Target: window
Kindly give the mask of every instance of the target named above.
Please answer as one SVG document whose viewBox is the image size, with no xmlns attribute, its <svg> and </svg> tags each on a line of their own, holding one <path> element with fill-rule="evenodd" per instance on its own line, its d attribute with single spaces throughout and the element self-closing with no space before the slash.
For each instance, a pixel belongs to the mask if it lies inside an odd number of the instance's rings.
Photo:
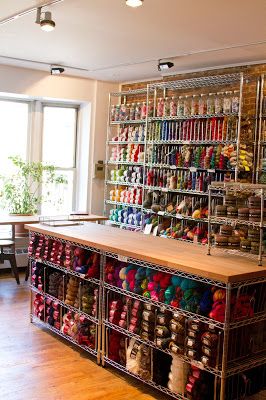
<svg viewBox="0 0 266 400">
<path fill-rule="evenodd" d="M 43 125 L 42 148 L 42 161 L 55 165 L 57 170 L 58 174 L 63 175 L 67 180 L 67 185 L 61 185 L 57 187 L 52 185 L 47 189 L 51 195 L 51 202 L 43 204 L 41 212 L 46 215 L 68 213 L 75 208 L 74 194 L 75 194 L 76 160 L 77 119 L 77 108 L 45 105 L 43 108 Z"/>
<path fill-rule="evenodd" d="M 29 105 L 28 103 L 5 100 L 0 100 L 0 135 L 1 139 L 0 154 L 0 175 L 6 175 L 12 172 L 12 162 L 7 158 L 10 156 L 14 156 L 18 155 L 25 160 L 28 158 L 28 139 Z M 0 226 L 0 237 L 9 237 L 11 233 L 11 230 L 10 226 Z M 2 214 L 6 212 L 1 204 L 0 207 L 0 213 Z"/>
<path fill-rule="evenodd" d="M 29 104 L 21 102 L 9 101 L 0 100 L 0 129 L 1 135 L 0 158 L 0 171 L 1 175 L 9 173 L 12 164 L 8 158 L 10 156 L 20 155 L 25 161 L 28 157 L 28 132 L 29 110 Z"/>
<path fill-rule="evenodd" d="M 40 211 L 43 215 L 64 214 L 68 214 L 78 206 L 79 197 L 76 200 L 76 185 L 77 167 L 76 163 L 77 139 L 77 126 L 79 106 L 61 103 L 57 104 L 51 103 L 44 104 L 39 101 L 8 100 L 0 98 L 0 135 L 1 139 L 0 154 L 0 175 L 6 175 L 12 173 L 12 163 L 8 157 L 17 155 L 26 160 L 42 161 L 46 163 L 55 165 L 58 174 L 64 176 L 68 183 L 65 185 L 52 185 L 47 188 L 50 201 L 43 204 Z M 0 213 L 5 213 L 6 211 L 0 207 Z M 47 193 L 44 194 L 46 198 Z"/>
</svg>

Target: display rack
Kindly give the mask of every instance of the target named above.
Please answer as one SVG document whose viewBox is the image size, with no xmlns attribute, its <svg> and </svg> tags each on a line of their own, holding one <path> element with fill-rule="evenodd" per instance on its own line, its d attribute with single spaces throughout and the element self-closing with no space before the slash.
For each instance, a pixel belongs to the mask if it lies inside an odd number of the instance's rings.
<svg viewBox="0 0 266 400">
<path fill-rule="evenodd" d="M 61 261 L 62 254 L 53 262 L 49 261 L 52 256 L 52 253 L 56 253 L 56 250 L 52 249 L 51 242 L 65 246 L 76 246 L 73 242 L 58 239 L 48 235 L 44 236 L 31 233 L 30 236 L 29 255 L 30 275 L 30 292 L 31 294 L 30 299 L 31 309 L 30 314 L 31 322 L 35 322 L 43 327 L 48 329 L 97 358 L 97 363 L 100 364 L 101 360 L 101 356 L 99 344 L 101 336 L 101 293 L 100 295 L 101 287 L 100 280 L 93 277 L 88 277 L 85 273 L 81 273 L 66 267 Z M 85 320 L 94 326 L 96 331 L 94 341 L 94 345 L 89 346 L 84 344 L 80 338 L 74 335 L 75 331 L 67 332 L 63 332 L 64 315 L 72 312 L 74 320 L 78 316 L 80 319 L 79 323 Z M 90 283 L 96 288 L 99 295 L 95 297 L 95 314 L 93 315 L 83 310 L 82 304 L 83 298 L 83 286 Z M 62 298 L 57 297 L 49 293 L 50 289 L 49 276 L 52 273 L 57 271 L 60 275 L 62 291 Z M 67 289 L 70 276 L 78 280 L 79 284 L 75 301 L 78 303 L 74 305 L 69 304 L 68 299 L 69 293 Z M 91 253 L 97 254 L 99 251 L 88 246 L 76 245 L 79 248 Z M 36 277 L 36 268 L 38 268 L 40 275 Z M 55 305 L 53 313 L 48 311 Z M 40 298 L 41 304 L 37 306 L 37 304 Z M 100 279 L 100 266 L 98 266 L 99 272 Z M 56 318 L 54 312 L 58 314 Z M 58 256 L 53 254 L 54 258 Z M 78 324 L 75 329 L 78 330 Z M 52 320 L 48 320 L 51 316 Z"/>
<path fill-rule="evenodd" d="M 258 136 L 257 145 L 257 154 L 256 177 L 256 181 L 265 185 L 266 181 L 266 105 L 265 82 L 265 76 L 263 73 L 260 78 L 259 84 L 259 88 L 256 90 L 259 94 L 258 115 L 258 133 L 257 138 Z"/>
<path fill-rule="evenodd" d="M 258 265 L 262 265 L 262 261 L 264 252 L 264 229 L 266 226 L 264 206 L 265 202 L 266 185 L 258 184 L 252 184 L 233 182 L 226 183 L 214 182 L 209 186 L 208 242 L 208 255 L 210 255 L 212 248 L 218 251 L 223 251 L 247 257 L 258 261 Z M 214 199 L 218 192 L 222 196 L 221 200 Z M 220 231 L 217 231 L 217 226 Z"/>
<path fill-rule="evenodd" d="M 259 268 L 255 271 L 251 264 L 245 261 L 242 266 L 243 273 L 234 271 L 234 261 L 227 266 L 230 276 L 218 267 L 225 262 L 215 256 L 216 270 L 219 271 L 219 280 L 215 271 L 206 269 L 207 260 L 202 259 L 203 267 L 196 263 L 193 270 L 199 273 L 191 272 L 191 262 L 187 268 L 183 260 L 171 255 L 175 248 L 174 244 L 167 241 L 161 260 L 159 254 L 153 256 L 154 261 L 148 261 L 146 251 L 151 254 L 159 238 L 145 237 L 145 251 L 141 250 L 142 236 L 135 235 L 133 242 L 129 231 L 117 235 L 117 251 L 112 250 L 114 246 L 114 229 L 102 226 L 87 226 L 62 228 L 59 234 L 55 227 L 45 227 L 40 226 L 29 226 L 33 240 L 30 246 L 31 263 L 38 263 L 44 267 L 44 288 L 47 288 L 46 281 L 48 274 L 46 268 L 52 268 L 68 275 L 77 277 L 81 283 L 85 280 L 99 286 L 98 314 L 94 316 L 84 313 L 81 309 L 68 305 L 64 298 L 60 300 L 41 288 L 31 285 L 31 303 L 33 308 L 35 303 L 33 296 L 37 294 L 58 304 L 62 309 L 84 316 L 97 326 L 97 339 L 95 348 L 79 344 L 77 340 L 36 317 L 31 310 L 31 319 L 97 357 L 98 363 L 110 365 L 154 388 L 174 398 L 186 400 L 196 398 L 195 388 L 191 388 L 190 377 L 194 370 L 198 388 L 201 381 L 208 382 L 208 393 L 197 394 L 197 400 L 240 400 L 242 395 L 239 383 L 244 373 L 250 383 L 246 394 L 253 394 L 264 388 L 256 385 L 254 376 L 265 373 L 266 361 L 266 349 L 263 334 L 266 322 L 265 303 L 265 291 L 266 277 L 263 269 Z M 59 264 L 48 260 L 55 255 L 45 253 L 44 240 L 50 240 L 51 247 L 55 242 L 72 247 L 72 251 L 77 248 L 98 254 L 99 279 L 90 278 L 74 270 L 72 264 L 66 268 L 64 257 L 60 258 Z M 153 294 L 146 281 L 154 282 L 157 275 L 168 280 L 168 288 L 164 287 L 159 298 Z M 131 349 L 133 342 L 144 358 L 140 364 L 143 368 L 132 368 Z M 182 371 L 182 384 L 173 387 L 174 376 L 179 373 L 177 368 L 170 373 L 170 364 L 178 362 Z M 196 303 L 188 301 L 187 293 L 193 287 L 194 296 L 198 293 Z M 163 362 L 169 363 L 162 368 L 167 370 L 167 382 L 158 373 Z M 172 321 L 179 331 L 178 339 L 171 329 Z M 135 283 L 131 286 L 130 271 L 134 271 Z M 207 342 L 198 347 L 202 337 L 206 337 Z M 188 244 L 179 243 L 181 252 Z M 133 247 L 138 248 L 136 256 L 132 256 Z M 208 310 L 204 308 L 208 298 L 210 302 Z M 148 323 L 153 323 L 152 329 L 145 327 Z M 167 260 L 167 248 L 172 267 Z M 175 343 L 181 343 L 177 352 Z M 169 288 L 176 284 L 174 292 Z M 150 335 L 145 337 L 146 328 Z M 166 338 L 161 332 L 168 332 Z M 193 337 L 197 339 L 194 346 Z M 168 298 L 170 291 L 172 300 Z M 103 229 L 105 234 L 102 240 Z"/>
<path fill-rule="evenodd" d="M 197 237 L 199 242 L 203 244 L 207 243 L 207 233 L 208 221 L 206 209 L 208 192 L 208 185 L 213 181 L 236 180 L 243 174 L 253 180 L 253 164 L 242 166 L 243 152 L 248 152 L 242 148 L 244 142 L 250 150 L 249 157 L 254 149 L 254 135 L 253 126 L 251 137 L 243 136 L 246 122 L 246 111 L 243 107 L 243 97 L 248 81 L 242 73 L 160 82 L 148 84 L 146 88 L 109 94 L 109 116 L 107 132 L 105 195 L 105 216 L 109 217 L 109 223 L 124 228 L 135 226 L 137 230 L 144 230 L 146 224 L 163 225 L 161 234 L 165 237 L 196 242 L 192 237 Z M 119 151 L 131 143 L 143 145 L 143 160 L 134 162 L 110 160 L 110 153 L 115 145 Z M 127 142 L 118 134 L 117 127 L 124 129 L 134 122 L 134 126 L 145 126 L 145 134 L 141 141 Z M 140 167 L 141 178 L 137 183 L 129 177 L 137 171 L 125 166 Z M 126 191 L 132 194 L 130 201 L 121 201 L 120 194 Z M 115 166 L 120 179 L 111 179 L 111 165 Z M 135 121 L 132 118 L 132 102 L 137 108 L 137 116 L 143 115 Z M 173 228 L 184 232 L 176 237 L 173 233 Z M 167 207 L 170 203 L 176 211 L 170 213 Z M 183 215 L 183 224 L 179 224 L 180 215 Z M 140 102 L 145 108 L 140 112 Z M 200 235 L 194 234 L 199 231 L 198 224 L 200 224 Z M 114 106 L 117 99 L 119 104 Z M 153 203 L 156 207 L 151 207 Z"/>
</svg>

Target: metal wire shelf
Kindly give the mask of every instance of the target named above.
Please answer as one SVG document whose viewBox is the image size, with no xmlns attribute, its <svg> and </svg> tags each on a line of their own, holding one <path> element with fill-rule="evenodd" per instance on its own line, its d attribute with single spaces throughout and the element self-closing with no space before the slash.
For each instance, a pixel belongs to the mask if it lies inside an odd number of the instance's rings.
<svg viewBox="0 0 266 400">
<path fill-rule="evenodd" d="M 208 219 L 206 218 L 192 218 L 192 216 L 185 216 L 181 214 L 174 214 L 163 211 L 155 212 L 154 211 L 150 209 L 144 208 L 143 211 L 145 213 L 157 214 L 163 217 L 166 217 L 173 218 L 181 220 L 185 220 L 202 223 L 208 223 Z"/>
<path fill-rule="evenodd" d="M 143 88 L 131 90 L 116 92 L 112 92 L 111 91 L 110 96 L 117 97 L 131 95 L 142 94 L 146 94 L 147 92 L 147 87 Z"/>
<path fill-rule="evenodd" d="M 172 353 L 169 349 L 164 349 L 160 347 L 159 347 L 153 342 L 149 340 L 143 340 L 140 336 L 118 326 L 113 324 L 106 320 L 103 321 L 103 322 L 105 326 L 115 330 L 129 337 L 134 338 L 140 342 L 153 348 L 163 352 L 170 355 L 174 355 L 184 362 L 185 362 L 191 365 L 196 365 L 201 369 L 209 372 L 215 375 L 220 377 L 222 372 L 217 369 L 211 367 L 205 366 L 200 362 L 193 360 L 186 356 L 185 355 Z"/>
<path fill-rule="evenodd" d="M 125 125 L 134 124 L 144 124 L 146 123 L 146 119 L 142 120 L 127 120 L 111 121 L 110 123 L 111 127 L 112 125 L 116 125 L 127 124 Z"/>
<path fill-rule="evenodd" d="M 126 257 L 110 252 L 105 251 L 105 256 L 112 258 L 142 267 L 150 268 L 160 272 L 164 272 L 184 278 L 191 279 L 200 282 L 204 284 L 214 285 L 221 288 L 226 288 L 226 283 L 222 282 L 208 278 L 199 276 L 176 269 L 172 269 L 171 267 L 166 267 L 161 265 L 155 264 L 142 260 L 130 257 Z M 131 293 L 130 291 L 126 293 Z M 266 281 L 266 278 L 263 280 Z M 257 279 L 255 282 L 257 283 Z M 113 288 L 113 286 L 110 287 Z"/>
<path fill-rule="evenodd" d="M 145 163 L 145 166 L 156 168 L 172 169 L 174 170 L 178 169 L 183 170 L 189 170 L 192 172 L 202 171 L 206 171 L 210 173 L 215 173 L 216 171 L 221 172 L 235 172 L 235 169 L 229 169 L 209 168 L 204 168 L 191 166 L 189 167 L 172 165 L 168 164 L 163 164 L 148 162 L 149 163 Z"/>
<path fill-rule="evenodd" d="M 107 180 L 106 182 L 107 184 L 116 185 L 126 186 L 139 187 L 141 186 L 142 188 L 143 184 L 141 183 L 133 183 L 121 181 L 117 181 Z"/>
<path fill-rule="evenodd" d="M 188 89 L 205 87 L 212 86 L 228 85 L 236 83 L 240 83 L 241 77 L 241 73 L 234 74 L 230 74 L 204 77 L 196 78 L 185 79 L 181 80 L 156 83 L 149 84 L 147 89 L 154 89 L 152 90 L 159 89 Z M 247 76 L 244 77 L 247 79 Z"/>
<path fill-rule="evenodd" d="M 144 165 L 144 162 L 138 162 L 122 161 L 110 161 L 110 160 L 105 164 L 110 165 L 121 165 L 119 164 L 124 165 Z"/>
<path fill-rule="evenodd" d="M 147 140 L 147 144 L 150 145 L 157 145 L 161 144 L 172 145 L 201 145 L 199 146 L 206 145 L 214 145 L 225 144 L 223 145 L 230 144 L 236 144 L 236 140 L 209 140 L 211 141 L 200 140 L 194 141 L 196 140 Z"/>
<path fill-rule="evenodd" d="M 237 361 L 228 363 L 228 365 L 226 373 L 227 377 L 231 376 L 258 366 L 262 365 L 266 363 L 266 352 L 265 350 L 260 353 L 257 353 L 253 355 L 249 355 L 249 356 Z"/>
<path fill-rule="evenodd" d="M 109 140 L 111 141 L 107 141 L 107 144 L 116 145 L 121 145 L 136 144 L 140 144 L 144 145 L 146 143 L 143 141 L 113 141 Z"/>
<path fill-rule="evenodd" d="M 144 189 L 147 189 L 155 191 L 168 192 L 182 193 L 194 195 L 203 196 L 208 196 L 208 192 L 204 192 L 193 190 L 175 189 L 166 188 L 154 186 L 144 185 Z M 222 197 L 222 194 L 217 193 L 219 194 L 214 194 L 214 196 L 218 197 Z"/>
<path fill-rule="evenodd" d="M 210 218 L 210 222 L 213 224 L 228 224 L 233 226 L 238 225 L 244 225 L 252 227 L 261 227 L 261 223 L 259 222 L 255 222 L 248 220 L 241 220 L 237 218 L 222 217 L 214 216 L 216 217 L 212 216 Z M 263 223 L 262 227 L 266 227 L 266 223 Z"/>
<path fill-rule="evenodd" d="M 193 115 L 173 116 L 153 117 L 149 117 L 148 120 L 148 122 L 159 121 L 175 121 L 184 120 L 203 119 L 219 118 L 228 117 L 239 117 L 239 114 L 237 113 L 219 113 L 215 114 Z"/>
<path fill-rule="evenodd" d="M 250 194 L 250 191 L 261 190 L 266 191 L 266 184 L 254 184 L 237 182 L 212 182 L 209 186 L 210 191 L 211 190 L 225 190 L 242 191 L 242 192 L 246 191 Z"/>
<path fill-rule="evenodd" d="M 46 265 L 63 272 L 66 274 L 74 276 L 84 280 L 95 284 L 99 286 L 100 285 L 100 281 L 99 279 L 86 277 L 86 275 L 84 274 L 79 273 L 75 271 L 71 270 L 59 265 L 46 260 L 44 260 L 41 258 L 37 258 L 37 259 L 33 257 L 29 257 L 30 259 L 34 261 L 39 262 Z"/>
<path fill-rule="evenodd" d="M 99 325 L 99 320 L 96 318 L 90 315 L 75 307 L 69 305 L 64 302 L 65 301 L 60 300 L 46 292 L 41 291 L 32 285 L 30 285 L 30 289 L 34 292 L 41 295 L 45 298 L 49 299 L 59 304 L 63 307 L 69 310 L 69 311 L 73 311 L 73 312 L 83 316 L 87 319 L 94 323 L 94 324 Z"/>
<path fill-rule="evenodd" d="M 105 356 L 104 361 L 108 364 L 125 373 L 141 381 L 146 384 L 170 396 L 175 398 L 177 400 L 188 400 L 187 398 L 182 395 L 175 393 L 164 387 L 157 384 L 151 380 L 145 380 L 138 375 L 135 374 L 129 371 L 125 367 L 114 361 Z"/>
<path fill-rule="evenodd" d="M 124 227 L 132 229 L 141 229 L 141 226 L 139 226 L 128 224 L 121 222 L 109 220 L 105 222 L 110 222 L 110 224 Z"/>
<path fill-rule="evenodd" d="M 41 233 L 37 232 L 34 231 L 34 235 L 41 236 L 46 236 L 44 237 L 55 241 L 60 241 L 60 242 L 85 249 L 89 251 L 98 253 L 102 253 L 103 252 L 99 249 L 81 244 L 76 242 L 71 241 L 61 238 L 46 234 L 45 235 Z M 30 229 L 29 232 L 30 236 L 33 233 Z M 82 274 L 79 274 L 79 276 L 83 279 L 84 279 Z M 57 264 L 53 264 L 56 269 Z M 78 274 L 74 271 L 70 271 L 73 272 L 74 274 Z M 59 267 L 57 268 L 65 268 L 63 267 L 57 266 Z M 67 268 L 66 271 L 69 271 Z M 44 261 L 40 261 L 43 262 L 44 264 Z"/>
<path fill-rule="evenodd" d="M 158 307 L 162 307 L 162 306 L 166 309 L 173 312 L 175 311 L 179 311 L 181 315 L 183 315 L 188 318 L 192 318 L 196 320 L 213 326 L 223 330 L 224 328 L 224 323 L 215 320 L 195 313 L 175 307 L 172 306 L 161 302 L 145 298 L 144 296 L 133 293 L 121 288 L 118 288 L 112 285 L 105 283 L 104 282 L 104 287 L 112 291 L 123 295 L 143 302 L 151 304 Z"/>
<path fill-rule="evenodd" d="M 252 260 L 258 260 L 258 254 L 252 254 L 247 252 L 243 252 L 239 249 L 221 248 L 219 248 L 214 245 L 212 247 L 212 251 L 219 253 L 227 253 L 231 255 L 244 257 L 249 259 Z"/>
<path fill-rule="evenodd" d="M 59 336 L 70 342 L 76 346 L 87 352 L 96 357 L 97 357 L 97 352 L 96 350 L 84 345 L 81 345 L 76 341 L 72 338 L 70 336 L 66 335 L 59 330 L 58 330 L 47 323 L 41 320 L 37 317 L 35 315 L 31 314 L 32 321 L 43 327 L 48 329 Z"/>
<path fill-rule="evenodd" d="M 142 208 L 142 206 L 140 205 L 128 203 L 113 201 L 109 200 L 105 200 L 106 205 L 107 204 L 118 205 L 127 206 L 135 208 Z"/>
</svg>

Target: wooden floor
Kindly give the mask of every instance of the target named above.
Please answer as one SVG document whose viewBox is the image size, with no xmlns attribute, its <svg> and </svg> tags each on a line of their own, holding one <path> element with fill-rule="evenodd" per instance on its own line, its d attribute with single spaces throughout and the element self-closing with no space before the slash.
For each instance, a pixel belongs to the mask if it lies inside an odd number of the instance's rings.
<svg viewBox="0 0 266 400">
<path fill-rule="evenodd" d="M 99 367 L 85 352 L 79 351 L 73 346 L 49 331 L 44 330 L 29 322 L 29 290 L 21 275 L 21 285 L 17 286 L 14 278 L 4 275 L 0 275 L 0 319 L 2 326 L 0 333 L 0 400 L 94 400 L 98 399 L 111 400 L 150 400 L 155 399 L 166 400 L 165 396 L 159 392 L 151 390 L 133 379 L 122 374 L 110 367 L 106 368 Z M 253 400 L 266 400 L 265 392 L 251 398 Z"/>
<path fill-rule="evenodd" d="M 93 358 L 89 358 L 85 352 L 77 351 L 74 345 L 70 346 L 67 342 L 50 332 L 41 329 L 35 325 L 30 323 L 29 314 L 29 290 L 21 275 L 21 285 L 17 286 L 14 278 L 7 276 L 0 275 L 0 320 L 2 324 L 2 329 L 0 333 L 0 400 L 92 400 L 96 399 L 129 400 L 142 400 L 161 399 L 165 398 L 161 393 L 147 389 L 135 380 L 127 377 L 110 367 L 104 368 L 97 366 Z"/>
</svg>

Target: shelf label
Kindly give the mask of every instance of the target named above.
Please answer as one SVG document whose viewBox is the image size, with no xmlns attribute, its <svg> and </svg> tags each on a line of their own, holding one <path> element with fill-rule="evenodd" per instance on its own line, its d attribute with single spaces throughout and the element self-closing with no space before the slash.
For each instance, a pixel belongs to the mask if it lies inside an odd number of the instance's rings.
<svg viewBox="0 0 266 400">
<path fill-rule="evenodd" d="M 158 211 L 158 213 L 157 214 L 161 216 L 164 216 L 165 214 L 165 212 L 163 211 Z"/>
<path fill-rule="evenodd" d="M 215 169 L 207 169 L 207 172 L 210 173 L 215 173 L 216 172 Z"/>
<path fill-rule="evenodd" d="M 195 167 L 191 167 L 189 168 L 190 172 L 197 172 L 197 168 Z"/>
<path fill-rule="evenodd" d="M 158 230 L 158 225 L 154 228 L 153 232 L 153 236 L 157 236 Z"/>
<path fill-rule="evenodd" d="M 153 224 L 146 224 L 145 228 L 144 229 L 144 234 L 149 235 L 150 234 L 152 230 Z"/>
<path fill-rule="evenodd" d="M 199 361 L 193 360 L 191 361 L 191 365 L 192 365 L 196 367 L 198 367 L 198 368 L 203 370 L 204 369 L 204 365 Z"/>
<path fill-rule="evenodd" d="M 167 188 L 161 188 L 161 191 L 164 192 L 168 192 L 170 190 Z"/>
<path fill-rule="evenodd" d="M 119 255 L 118 256 L 118 261 L 124 262 L 128 262 L 128 257 L 127 256 Z"/>
<path fill-rule="evenodd" d="M 84 274 L 80 274 L 80 277 L 84 279 L 86 275 Z"/>
<path fill-rule="evenodd" d="M 183 219 L 183 215 L 181 214 L 177 214 L 174 216 L 178 219 Z"/>
<path fill-rule="evenodd" d="M 176 167 L 178 166 L 172 165 L 171 164 L 170 169 L 174 170 L 178 168 Z"/>
<path fill-rule="evenodd" d="M 190 141 L 183 141 L 184 146 L 185 145 L 189 145 L 190 143 Z"/>
</svg>

